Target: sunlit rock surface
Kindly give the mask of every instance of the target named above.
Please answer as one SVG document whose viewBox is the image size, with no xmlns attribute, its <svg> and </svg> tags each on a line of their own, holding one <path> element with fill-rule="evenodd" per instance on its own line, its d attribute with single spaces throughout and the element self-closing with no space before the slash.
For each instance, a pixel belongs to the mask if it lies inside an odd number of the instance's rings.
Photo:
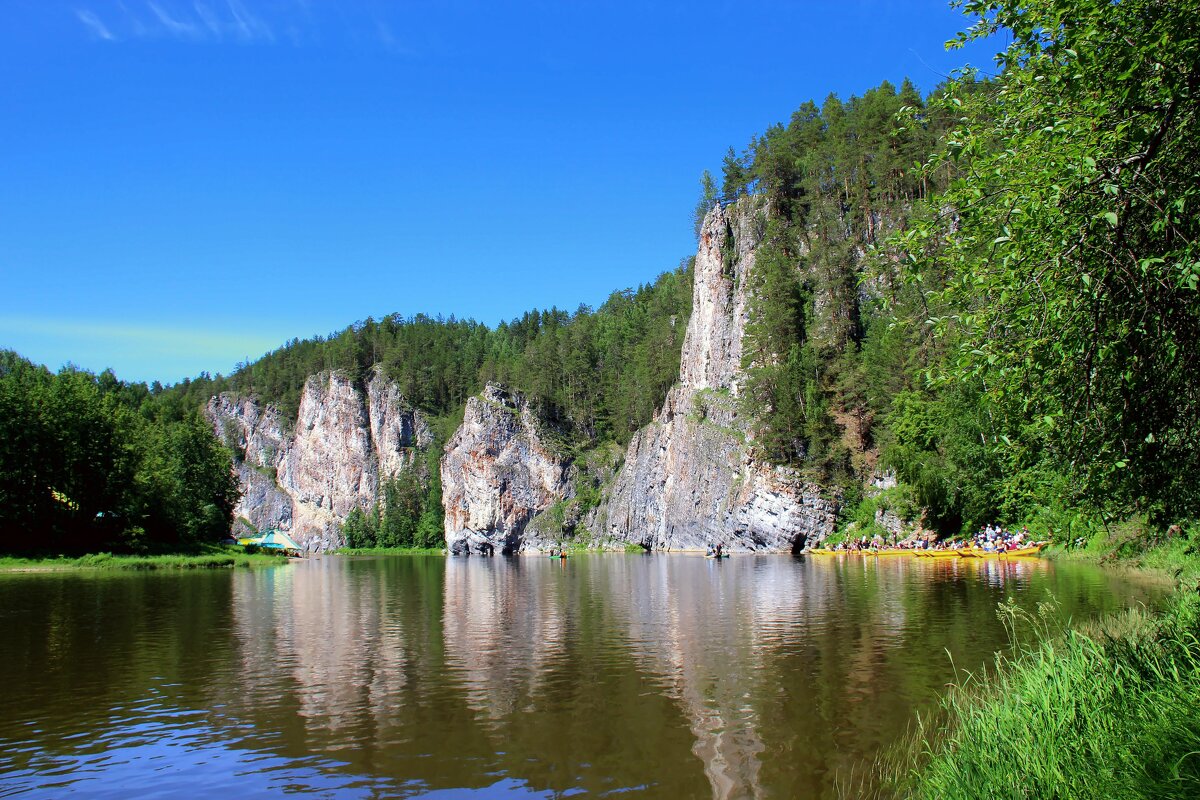
<svg viewBox="0 0 1200 800">
<path fill-rule="evenodd" d="M 447 444 L 441 464 L 446 540 L 451 553 L 513 553 L 525 550 L 542 550 L 551 543 L 545 539 L 522 537 L 532 516 L 564 498 L 569 490 L 569 461 L 549 446 L 540 421 L 524 397 L 497 384 L 489 383 L 481 395 L 468 399 L 463 423 Z"/>
<path fill-rule="evenodd" d="M 819 540 L 833 530 L 838 502 L 791 471 L 758 462 L 750 456 L 748 421 L 739 418 L 737 400 L 747 313 L 746 285 L 765 226 L 765 213 L 751 202 L 711 210 L 704 221 L 694 268 L 693 309 L 683 346 L 679 383 L 672 389 L 653 422 L 638 432 L 630 443 L 623 466 L 603 502 L 588 521 L 588 528 L 616 541 L 639 544 L 654 550 L 702 549 L 719 541 L 734 550 L 790 550 Z"/>
<path fill-rule="evenodd" d="M 234 450 L 243 495 L 234 513 L 242 528 L 289 530 L 294 539 L 308 550 L 321 551 L 343 545 L 339 528 L 353 508 L 368 509 L 377 501 L 381 482 L 416 464 L 418 451 L 431 445 L 433 437 L 425 416 L 409 406 L 394 384 L 377 371 L 372 374 L 364 392 L 338 371 L 312 375 L 304 385 L 296 421 L 286 424 L 274 406 L 261 406 L 257 400 L 226 393 L 212 398 L 205 410 L 217 436 Z"/>
</svg>

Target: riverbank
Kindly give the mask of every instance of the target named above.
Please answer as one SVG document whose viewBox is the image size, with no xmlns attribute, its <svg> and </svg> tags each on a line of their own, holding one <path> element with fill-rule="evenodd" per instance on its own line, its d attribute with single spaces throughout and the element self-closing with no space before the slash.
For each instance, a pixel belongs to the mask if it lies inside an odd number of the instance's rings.
<svg viewBox="0 0 1200 800">
<path fill-rule="evenodd" d="M 331 555 L 358 556 L 403 555 L 446 555 L 446 550 L 442 548 L 375 547 L 373 548 L 341 548 L 331 551 Z"/>
<path fill-rule="evenodd" d="M 0 557 L 0 573 L 40 573 L 97 570 L 121 571 L 178 570 L 275 566 L 287 563 L 287 559 L 281 554 L 262 552 L 248 554 L 239 546 L 214 546 L 191 552 L 144 555 L 116 555 L 109 553 L 96 553 L 76 557 L 64 555 L 37 557 Z"/>
<path fill-rule="evenodd" d="M 1050 559 L 1091 562 L 1175 579 L 1176 590 L 1162 611 L 1131 610 L 1091 625 L 1059 630 L 1050 625 L 1051 613 L 1026 614 L 1010 604 L 999 608 L 1013 638 L 1013 650 L 996 658 L 993 670 L 963 677 L 944 699 L 938 713 L 920 720 L 915 734 L 876 766 L 883 782 L 877 794 L 884 797 L 955 798 L 1031 797 L 1044 798 L 1193 798 L 1200 794 L 1200 533 L 1196 529 L 1156 540 L 1094 541 L 1082 548 L 1050 550 Z"/>
</svg>

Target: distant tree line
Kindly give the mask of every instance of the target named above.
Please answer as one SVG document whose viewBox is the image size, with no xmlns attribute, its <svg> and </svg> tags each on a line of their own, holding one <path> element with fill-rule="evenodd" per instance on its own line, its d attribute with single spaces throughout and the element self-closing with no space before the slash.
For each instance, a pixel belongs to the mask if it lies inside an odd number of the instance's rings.
<svg viewBox="0 0 1200 800">
<path fill-rule="evenodd" d="M 435 416 L 453 415 L 488 381 L 499 381 L 523 390 L 548 418 L 560 421 L 576 442 L 584 446 L 607 440 L 627 442 L 632 433 L 649 420 L 677 376 L 681 346 L 691 306 L 691 266 L 687 263 L 636 289 L 616 292 L 597 310 L 582 305 L 572 313 L 556 309 L 530 312 L 492 328 L 472 320 L 392 315 L 381 320 L 367 319 L 327 338 L 295 340 L 218 382 L 221 388 L 253 394 L 282 408 L 286 419 L 295 417 L 303 384 L 310 375 L 326 370 L 338 370 L 362 384 L 377 365 L 396 383 L 407 401 Z M 218 387 L 205 382 L 206 391 Z"/>
</svg>

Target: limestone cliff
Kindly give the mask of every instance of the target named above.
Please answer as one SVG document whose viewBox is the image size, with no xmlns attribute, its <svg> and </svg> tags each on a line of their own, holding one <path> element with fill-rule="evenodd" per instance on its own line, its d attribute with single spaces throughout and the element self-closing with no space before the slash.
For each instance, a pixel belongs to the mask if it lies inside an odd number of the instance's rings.
<svg viewBox="0 0 1200 800">
<path fill-rule="evenodd" d="M 741 369 L 742 342 L 748 315 L 746 286 L 765 227 L 765 212 L 749 200 L 727 208 L 713 208 L 704 221 L 694 268 L 693 309 L 683 346 L 679 382 L 670 392 L 654 421 L 635 435 L 628 448 L 624 465 L 587 526 L 600 536 L 657 550 L 699 549 L 717 541 L 739 550 L 788 550 L 822 538 L 833 529 L 838 504 L 793 471 L 754 461 L 747 445 L 749 426 L 739 417 L 737 399 Z"/>
<path fill-rule="evenodd" d="M 507 552 L 544 549 L 552 543 L 548 538 L 523 536 L 531 517 L 567 496 L 570 484 L 568 459 L 552 450 L 534 411 L 523 396 L 490 382 L 481 395 L 468 399 L 463 423 L 447 444 L 441 467 L 447 546 L 453 554 Z"/>
<path fill-rule="evenodd" d="M 341 546 L 340 525 L 353 508 L 367 509 L 376 502 L 380 483 L 413 466 L 418 450 L 430 446 L 434 437 L 422 412 L 410 408 L 396 387 L 377 370 L 371 375 L 364 393 L 340 372 L 313 374 L 304 386 L 295 423 L 287 426 L 275 407 L 228 393 L 211 398 L 205 410 L 217 436 L 234 450 L 243 494 L 234 515 L 258 529 L 282 528 L 308 549 L 316 551 Z"/>
</svg>

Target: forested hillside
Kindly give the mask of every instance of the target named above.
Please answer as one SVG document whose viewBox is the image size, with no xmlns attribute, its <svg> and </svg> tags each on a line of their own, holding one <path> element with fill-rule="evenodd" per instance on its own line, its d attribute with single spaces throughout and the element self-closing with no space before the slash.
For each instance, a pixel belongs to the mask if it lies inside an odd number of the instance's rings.
<svg viewBox="0 0 1200 800">
<path fill-rule="evenodd" d="M 720 185 L 705 172 L 697 215 L 720 203 L 754 202 L 765 230 L 751 272 L 739 402 L 757 458 L 797 468 L 846 499 L 845 517 L 869 520 L 878 498 L 861 499 L 862 486 L 880 469 L 893 469 L 902 481 L 889 500 L 947 533 L 988 521 L 1025 522 L 1055 534 L 1133 513 L 1161 522 L 1200 513 L 1200 493 L 1191 477 L 1200 467 L 1200 248 L 1200 127 L 1197 122 L 1200 58 L 1194 2 L 1049 0 L 965 3 L 980 22 L 962 38 L 1009 37 L 996 77 L 964 73 L 924 98 L 910 82 L 883 84 L 859 97 L 803 103 L 790 118 L 725 156 Z M 7 353 L 0 368 L 4 461 L 0 514 L 8 531 L 51 528 L 79 541 L 102 535 L 205 537 L 228 517 L 228 486 L 213 476 L 229 463 L 194 417 L 202 402 L 224 389 L 259 397 L 294 419 L 304 381 L 314 373 L 337 369 L 359 384 L 379 364 L 413 406 L 448 421 L 488 380 L 500 381 L 529 395 L 575 453 L 608 442 L 622 444 L 651 419 L 678 374 L 680 350 L 692 302 L 689 261 L 639 289 L 616 292 L 598 309 L 532 311 L 494 328 L 469 320 L 392 316 L 362 321 L 326 338 L 295 340 L 224 378 L 205 375 L 164 390 L 68 370 L 54 376 Z"/>
<path fill-rule="evenodd" d="M 1200 461 L 1200 343 L 1196 203 L 1200 154 L 1196 113 L 1200 58 L 1193 3 L 1037 1 L 965 3 L 979 21 L 962 39 L 1011 36 L 998 76 L 985 80 L 968 70 L 923 101 L 907 82 L 897 93 L 888 84 L 844 103 L 830 96 L 820 109 L 810 103 L 724 161 L 724 201 L 749 193 L 765 196 L 770 210 L 765 241 L 758 254 L 744 355 L 743 410 L 755 419 L 758 455 L 845 485 L 851 504 L 845 516 L 871 519 L 853 507 L 854 491 L 876 457 L 903 480 L 893 499 L 946 533 L 992 521 L 1027 522 L 1054 536 L 1133 513 L 1163 524 L 1200 512 L 1200 496 L 1190 478 Z M 711 187 L 698 210 L 718 201 Z"/>
<path fill-rule="evenodd" d="M 897 277 L 872 259 L 873 251 L 894 231 L 903 230 L 924 202 L 947 185 L 948 172 L 921 170 L 951 119 L 936 108 L 929 109 L 912 83 L 906 79 L 898 90 L 889 82 L 844 102 L 830 94 L 820 107 L 810 101 L 801 106 L 786 125 L 772 126 L 739 156 L 731 149 L 724 161 L 722 193 L 724 203 L 752 193 L 766 198 L 767 228 L 750 281 L 751 305 L 742 365 L 746 372 L 742 409 L 756 421 L 755 449 L 760 456 L 774 462 L 808 467 L 819 481 L 836 481 L 851 489 L 862 481 L 871 464 L 858 457 L 873 450 L 875 420 L 887 411 L 892 394 L 912 381 L 908 360 L 919 341 L 921 331 L 895 331 L 889 303 L 896 298 Z M 958 93 L 971 92 L 973 84 L 955 88 Z"/>
<path fill-rule="evenodd" d="M 372 367 L 379 364 L 412 404 L 434 415 L 447 415 L 461 408 L 467 397 L 479 392 L 486 381 L 500 381 L 519 389 L 541 404 L 546 415 L 562 422 L 583 443 L 607 440 L 622 442 L 649 419 L 677 374 L 680 348 L 691 305 L 691 273 L 687 263 L 636 289 L 614 292 L 598 310 L 581 305 L 573 314 L 556 309 L 530 312 L 492 328 L 472 320 L 390 316 L 378 321 L 369 318 L 325 339 L 296 340 L 233 373 L 224 385 L 235 391 L 252 393 L 279 406 L 289 418 L 294 416 L 302 386 L 309 375 L 329 369 L 340 370 L 360 382 Z"/>
</svg>

